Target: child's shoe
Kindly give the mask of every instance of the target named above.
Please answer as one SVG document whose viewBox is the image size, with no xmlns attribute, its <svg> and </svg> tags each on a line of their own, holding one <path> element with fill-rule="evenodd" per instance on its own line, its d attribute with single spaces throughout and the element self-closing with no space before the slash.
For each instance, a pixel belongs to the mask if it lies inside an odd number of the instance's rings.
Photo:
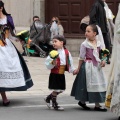
<svg viewBox="0 0 120 120">
<path fill-rule="evenodd" d="M 54 108 L 55 110 L 64 111 L 64 108 L 60 106 L 55 106 Z"/>
<path fill-rule="evenodd" d="M 44 99 L 44 100 L 46 104 L 49 109 L 51 108 L 50 101 L 51 100 L 47 97 L 45 98 Z"/>
<path fill-rule="evenodd" d="M 78 104 L 80 106 L 84 109 L 86 110 L 90 110 L 91 109 L 87 106 L 85 106 L 87 105 L 80 102 L 82 101 L 79 101 Z"/>
<path fill-rule="evenodd" d="M 3 102 L 3 106 L 9 106 L 10 105 L 10 101 L 6 102 Z"/>
<path fill-rule="evenodd" d="M 58 106 L 58 103 L 56 101 L 54 104 L 53 102 L 52 108 L 53 106 L 54 110 L 58 110 L 63 111 L 65 109 L 62 107 Z"/>
<path fill-rule="evenodd" d="M 53 97 L 52 100 L 52 108 L 53 106 L 54 110 L 58 110 L 63 111 L 65 109 L 62 107 L 58 106 L 58 103 L 56 101 L 56 97 Z"/>
<path fill-rule="evenodd" d="M 97 111 L 107 112 L 107 109 L 101 106 L 99 107 L 95 107 L 94 110 Z"/>
</svg>

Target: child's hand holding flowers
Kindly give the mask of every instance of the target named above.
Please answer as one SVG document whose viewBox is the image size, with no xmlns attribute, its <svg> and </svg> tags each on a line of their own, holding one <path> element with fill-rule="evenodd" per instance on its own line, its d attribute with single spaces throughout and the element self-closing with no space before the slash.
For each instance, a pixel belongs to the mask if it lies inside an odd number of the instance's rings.
<svg viewBox="0 0 120 120">
<path fill-rule="evenodd" d="M 56 58 L 60 55 L 59 54 L 56 50 L 52 50 L 49 54 L 49 56 L 54 60 L 50 63 L 56 66 L 57 64 Z"/>
</svg>

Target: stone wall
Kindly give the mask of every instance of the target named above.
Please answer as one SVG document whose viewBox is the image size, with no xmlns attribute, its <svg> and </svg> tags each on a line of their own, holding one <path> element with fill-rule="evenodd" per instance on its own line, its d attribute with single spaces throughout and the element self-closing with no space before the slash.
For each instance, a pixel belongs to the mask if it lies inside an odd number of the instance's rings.
<svg viewBox="0 0 120 120">
<path fill-rule="evenodd" d="M 45 0 L 3 0 L 3 1 L 5 4 L 6 11 L 12 15 L 14 20 L 15 26 L 17 27 L 24 28 L 22 27 L 28 28 L 29 28 L 29 27 L 32 23 L 32 19 L 34 15 L 38 15 L 43 23 L 45 19 L 45 11 L 44 13 L 45 9 L 44 4 Z"/>
</svg>

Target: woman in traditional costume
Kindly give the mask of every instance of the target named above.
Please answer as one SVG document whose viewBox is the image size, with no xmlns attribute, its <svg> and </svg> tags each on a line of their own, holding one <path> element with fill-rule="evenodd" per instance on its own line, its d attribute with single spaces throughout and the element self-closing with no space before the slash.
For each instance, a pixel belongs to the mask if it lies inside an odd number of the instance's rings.
<svg viewBox="0 0 120 120">
<path fill-rule="evenodd" d="M 119 116 L 118 120 L 120 120 L 120 52 L 119 54 L 120 50 L 120 5 L 119 3 L 119 8 L 117 16 L 115 22 L 114 40 L 112 55 L 111 62 L 111 66 L 108 78 L 108 87 L 106 97 L 107 95 L 106 106 L 110 106 L 107 104 L 110 103 L 110 98 L 112 97 L 111 101 L 110 108 L 111 111 Z"/>
<path fill-rule="evenodd" d="M 10 39 L 15 38 L 14 36 L 13 38 L 14 33 L 15 32 L 13 32 L 15 28 L 14 25 L 13 20 L 10 14 L 7 13 L 4 7 L 4 4 L 1 0 L 0 3 L 0 92 L 2 97 L 3 103 L 4 106 L 8 106 L 10 103 L 6 95 L 6 91 L 24 91 L 33 86 L 33 83 L 27 67 L 25 62 L 23 58 L 13 44 Z"/>
</svg>

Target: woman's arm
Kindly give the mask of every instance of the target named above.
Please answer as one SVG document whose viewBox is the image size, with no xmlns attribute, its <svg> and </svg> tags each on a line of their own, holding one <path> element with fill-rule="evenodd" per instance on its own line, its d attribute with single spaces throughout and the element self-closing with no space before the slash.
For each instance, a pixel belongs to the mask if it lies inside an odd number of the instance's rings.
<svg viewBox="0 0 120 120">
<path fill-rule="evenodd" d="M 12 16 L 10 15 L 7 16 L 7 21 L 13 31 L 15 28 Z"/>
</svg>

